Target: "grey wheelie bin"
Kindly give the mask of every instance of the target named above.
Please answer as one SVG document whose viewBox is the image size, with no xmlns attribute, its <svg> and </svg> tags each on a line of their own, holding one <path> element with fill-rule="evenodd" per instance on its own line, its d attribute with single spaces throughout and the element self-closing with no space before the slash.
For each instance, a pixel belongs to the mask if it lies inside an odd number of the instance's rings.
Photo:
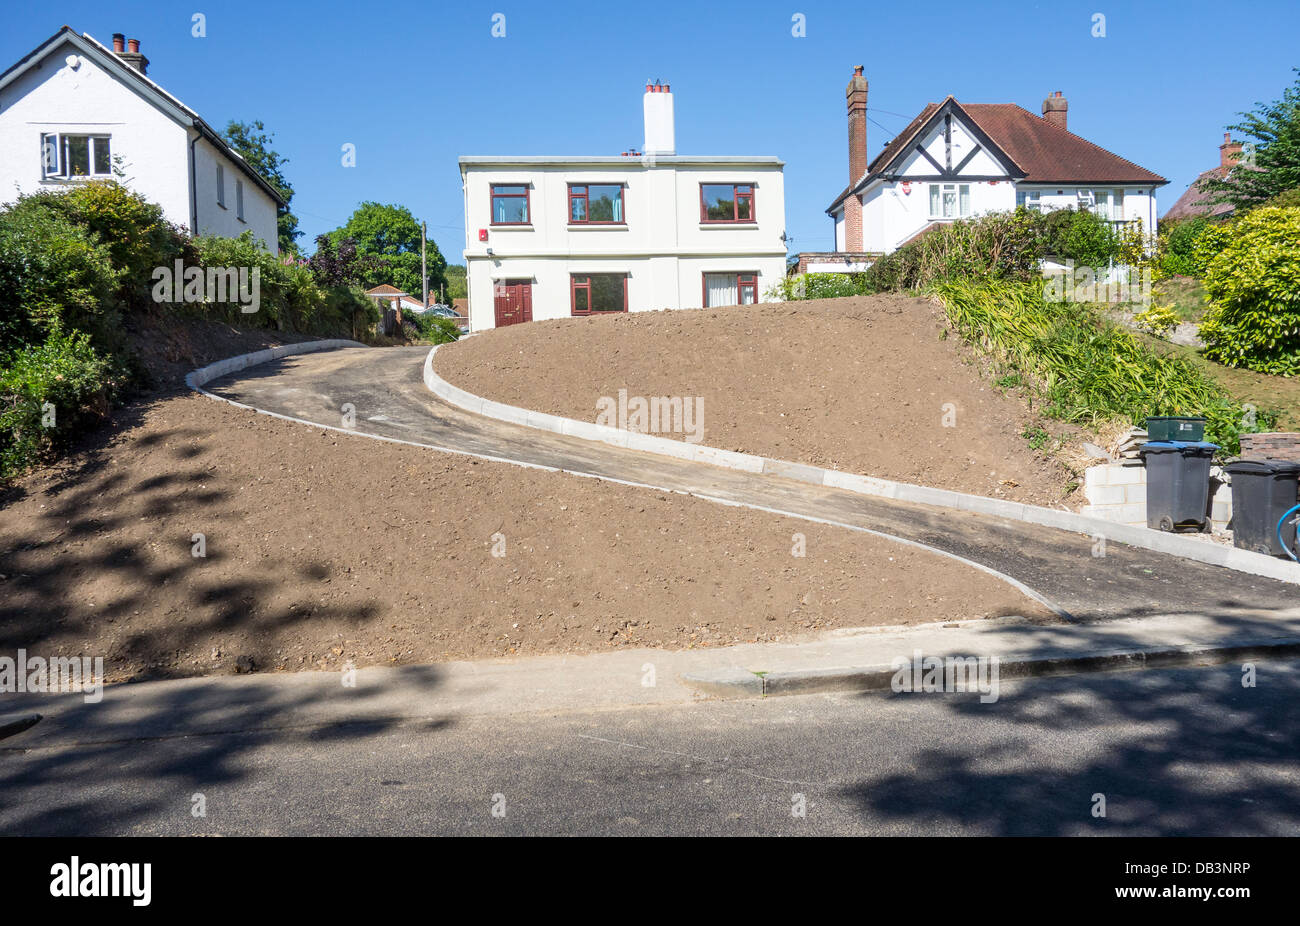
<svg viewBox="0 0 1300 926">
<path fill-rule="evenodd" d="M 1205 530 L 1208 525 L 1209 473 L 1212 457 L 1218 446 L 1208 442 L 1149 441 L 1139 449 L 1147 472 L 1147 527 L 1164 531 L 1187 529 Z"/>
<path fill-rule="evenodd" d="M 1240 460 L 1225 467 L 1225 472 L 1231 476 L 1234 545 L 1239 548 L 1275 556 L 1286 556 L 1286 551 L 1278 541 L 1277 526 L 1283 515 L 1297 504 L 1297 497 L 1300 492 L 1300 463 L 1276 460 Z M 1288 548 L 1295 549 L 1296 528 L 1293 522 L 1283 526 L 1282 539 Z"/>
</svg>

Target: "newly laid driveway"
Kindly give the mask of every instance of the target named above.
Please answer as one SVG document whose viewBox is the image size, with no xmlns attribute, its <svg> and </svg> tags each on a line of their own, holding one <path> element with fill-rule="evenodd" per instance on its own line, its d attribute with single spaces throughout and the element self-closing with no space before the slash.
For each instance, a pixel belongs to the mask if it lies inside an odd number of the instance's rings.
<svg viewBox="0 0 1300 926">
<path fill-rule="evenodd" d="M 1179 611 L 1223 615 L 1294 607 L 1300 600 L 1296 586 L 1110 542 L 1103 557 L 1095 557 L 1092 537 L 1009 520 L 877 498 L 801 482 L 659 457 L 480 417 L 445 404 L 433 396 L 423 384 L 422 367 L 428 348 L 345 349 L 290 357 L 211 382 L 204 388 L 217 395 L 260 409 L 334 427 L 343 426 L 348 404 L 353 408 L 357 432 L 453 450 L 648 485 L 850 525 L 921 543 L 984 565 L 1019 580 L 1080 621 Z"/>
</svg>

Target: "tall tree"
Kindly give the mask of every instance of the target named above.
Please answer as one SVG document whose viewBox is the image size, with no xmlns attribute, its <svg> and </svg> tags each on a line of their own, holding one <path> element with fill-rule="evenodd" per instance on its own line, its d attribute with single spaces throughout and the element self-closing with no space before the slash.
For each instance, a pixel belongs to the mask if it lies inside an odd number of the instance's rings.
<svg viewBox="0 0 1300 926">
<path fill-rule="evenodd" d="M 382 268 L 373 266 L 366 270 L 363 284 L 369 288 L 386 282 L 416 297 L 422 296 L 421 261 L 421 226 L 407 207 L 365 201 L 354 212 L 345 225 L 326 234 L 330 242 L 337 249 L 346 238 L 354 239 L 357 255 L 382 258 L 385 264 Z M 429 293 L 437 293 L 440 285 L 445 283 L 446 261 L 431 238 L 426 240 Z"/>
<path fill-rule="evenodd" d="M 271 147 L 273 136 L 266 132 L 264 124 L 259 120 L 248 123 L 232 121 L 227 124 L 224 134 L 231 147 L 280 194 L 286 203 L 277 212 L 278 245 L 282 254 L 294 254 L 298 253 L 297 240 L 303 234 L 298 229 L 298 220 L 289 209 L 294 192 L 284 175 L 282 167 L 289 162 Z"/>
<path fill-rule="evenodd" d="M 1199 184 L 1200 191 L 1215 194 L 1214 201 L 1231 203 L 1240 211 L 1259 205 L 1280 193 L 1300 187 L 1300 77 L 1294 84 L 1284 90 L 1281 99 L 1268 104 L 1258 103 L 1252 113 L 1240 113 L 1244 121 L 1227 128 L 1248 138 L 1255 139 L 1252 156 L 1222 179 L 1208 178 Z"/>
</svg>

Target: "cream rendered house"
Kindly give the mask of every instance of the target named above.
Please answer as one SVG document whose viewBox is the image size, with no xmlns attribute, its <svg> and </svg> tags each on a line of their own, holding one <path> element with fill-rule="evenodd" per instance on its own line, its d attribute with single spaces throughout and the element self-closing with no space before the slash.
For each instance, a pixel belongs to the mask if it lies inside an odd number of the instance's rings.
<svg viewBox="0 0 1300 926">
<path fill-rule="evenodd" d="M 465 203 L 469 318 L 472 331 L 533 320 L 602 313 L 752 304 L 784 276 L 786 258 L 783 165 L 776 157 L 692 156 L 676 154 L 672 93 L 667 85 L 647 85 L 644 99 L 645 149 L 616 156 L 558 157 L 463 157 L 459 160 Z"/>
</svg>

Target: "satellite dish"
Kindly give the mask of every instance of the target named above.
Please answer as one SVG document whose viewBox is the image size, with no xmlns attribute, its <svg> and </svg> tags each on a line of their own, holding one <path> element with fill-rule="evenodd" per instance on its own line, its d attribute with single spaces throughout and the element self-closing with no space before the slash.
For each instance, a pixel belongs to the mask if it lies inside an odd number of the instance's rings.
<svg viewBox="0 0 1300 926">
<path fill-rule="evenodd" d="M 73 70 L 78 70 L 82 62 L 80 57 L 74 54 L 70 54 L 64 59 L 67 66 Z"/>
</svg>

